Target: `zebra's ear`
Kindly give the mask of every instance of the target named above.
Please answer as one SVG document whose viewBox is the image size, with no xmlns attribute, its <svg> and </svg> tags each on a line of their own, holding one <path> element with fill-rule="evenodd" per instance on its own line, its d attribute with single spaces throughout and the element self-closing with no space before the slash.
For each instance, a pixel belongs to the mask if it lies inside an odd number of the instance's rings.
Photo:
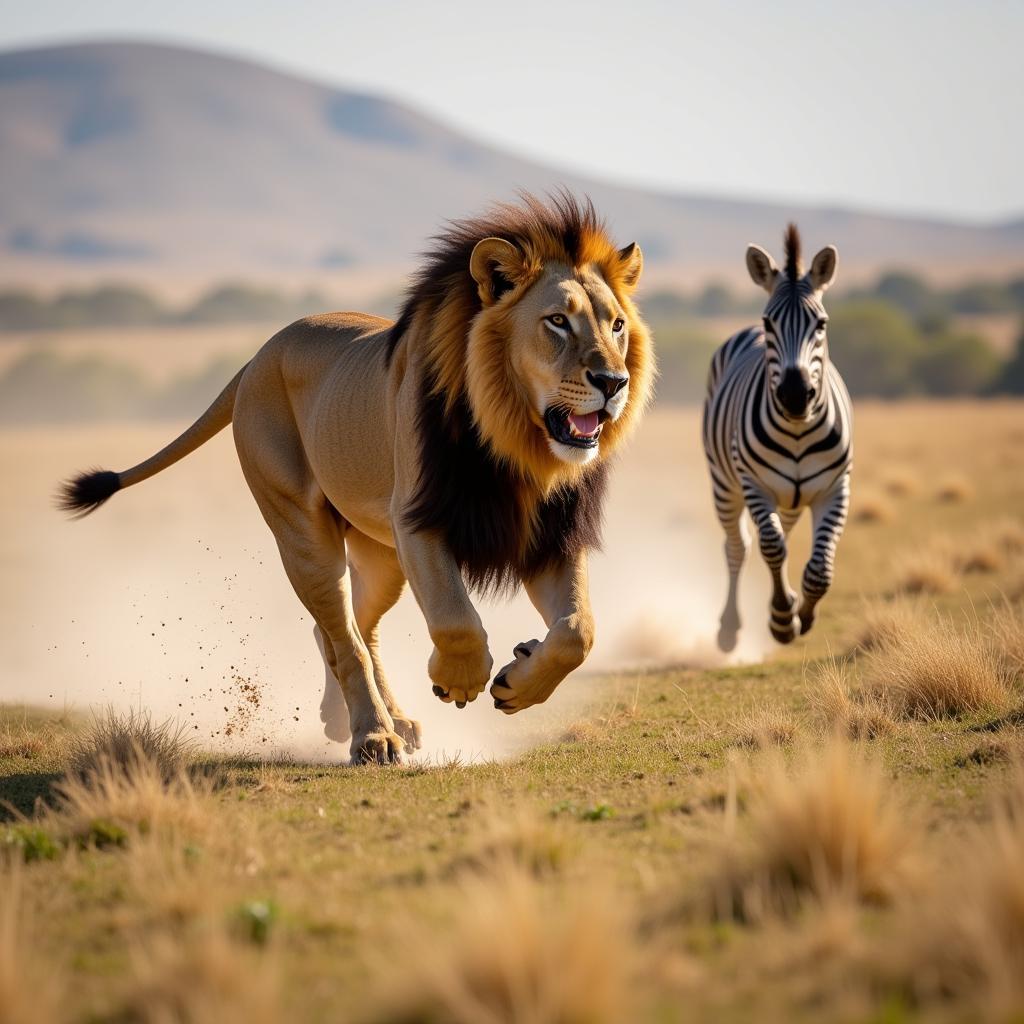
<svg viewBox="0 0 1024 1024">
<path fill-rule="evenodd" d="M 773 291 L 779 271 L 771 256 L 762 248 L 754 244 L 749 244 L 746 254 L 746 263 L 748 271 L 754 283 L 766 290 L 770 295 Z"/>
<path fill-rule="evenodd" d="M 818 252 L 814 258 L 808 275 L 813 288 L 817 291 L 825 291 L 832 283 L 835 277 L 837 267 L 838 253 L 835 246 L 829 245 Z"/>
</svg>

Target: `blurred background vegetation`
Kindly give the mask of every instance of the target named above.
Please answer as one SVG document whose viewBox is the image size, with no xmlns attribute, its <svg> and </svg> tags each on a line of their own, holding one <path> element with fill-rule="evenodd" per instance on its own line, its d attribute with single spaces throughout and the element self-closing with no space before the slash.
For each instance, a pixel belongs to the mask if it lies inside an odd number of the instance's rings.
<svg viewBox="0 0 1024 1024">
<path fill-rule="evenodd" d="M 216 394 L 245 358 L 235 353 L 219 356 L 203 368 L 155 384 L 135 362 L 107 354 L 62 352 L 59 341 L 70 332 L 88 328 L 128 329 L 180 325 L 283 325 L 310 312 L 340 308 L 335 298 L 316 291 L 293 294 L 242 284 L 225 284 L 207 291 L 186 307 L 172 308 L 139 287 L 111 285 L 42 297 L 27 290 L 0 290 L 0 341 L 20 339 L 24 347 L 0 372 L 0 423 L 62 423 L 141 418 L 181 418 L 196 415 Z M 855 397 L 980 396 L 1024 393 L 1024 277 L 1005 281 L 978 280 L 940 289 L 913 273 L 893 270 L 882 274 L 873 285 L 829 297 L 831 354 Z M 711 283 L 693 293 L 663 290 L 643 295 L 641 307 L 656 336 L 662 370 L 659 399 L 681 403 L 701 401 L 710 354 L 723 339 L 747 323 L 756 323 L 763 306 L 762 295 L 747 288 L 739 294 L 723 283 Z M 370 305 L 381 314 L 393 314 L 400 298 L 395 292 Z"/>
</svg>

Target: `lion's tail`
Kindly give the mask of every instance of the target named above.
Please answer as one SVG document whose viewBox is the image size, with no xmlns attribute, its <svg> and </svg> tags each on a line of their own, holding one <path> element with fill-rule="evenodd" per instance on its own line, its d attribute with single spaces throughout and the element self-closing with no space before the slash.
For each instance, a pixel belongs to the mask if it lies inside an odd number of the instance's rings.
<svg viewBox="0 0 1024 1024">
<path fill-rule="evenodd" d="M 137 465 L 121 473 L 98 469 L 80 474 L 62 484 L 57 496 L 57 507 L 75 518 L 80 518 L 96 510 L 118 491 L 143 481 L 169 467 L 197 449 L 213 437 L 231 422 L 237 389 L 246 367 L 243 367 L 235 376 L 201 417 L 177 438 L 153 456 Z"/>
</svg>

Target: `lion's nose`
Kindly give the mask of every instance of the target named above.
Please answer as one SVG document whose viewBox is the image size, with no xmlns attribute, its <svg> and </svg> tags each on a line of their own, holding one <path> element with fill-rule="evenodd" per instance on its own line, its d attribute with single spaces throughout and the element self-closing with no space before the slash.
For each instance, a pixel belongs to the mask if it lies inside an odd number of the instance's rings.
<svg viewBox="0 0 1024 1024">
<path fill-rule="evenodd" d="M 606 400 L 610 398 L 627 385 L 629 380 L 628 374 L 594 373 L 588 370 L 586 374 L 588 381 L 604 395 Z"/>
</svg>

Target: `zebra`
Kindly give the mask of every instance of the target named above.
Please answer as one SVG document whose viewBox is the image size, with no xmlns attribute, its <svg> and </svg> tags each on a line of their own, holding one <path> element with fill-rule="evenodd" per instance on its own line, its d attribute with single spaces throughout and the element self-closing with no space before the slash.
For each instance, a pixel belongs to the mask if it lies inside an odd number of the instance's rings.
<svg viewBox="0 0 1024 1024">
<path fill-rule="evenodd" d="M 720 650 L 734 650 L 741 625 L 737 607 L 738 578 L 749 546 L 743 512 L 746 507 L 758 534 L 760 551 L 773 576 L 770 629 L 776 641 L 786 644 L 812 628 L 816 607 L 831 585 L 836 547 L 847 518 L 852 460 L 852 410 L 847 388 L 828 357 L 827 315 L 821 299 L 835 277 L 838 253 L 831 244 L 817 253 L 807 274 L 803 273 L 798 229 L 791 223 L 785 233 L 785 266 L 781 272 L 765 249 L 751 243 L 745 257 L 751 279 L 770 294 L 760 325 L 741 330 L 719 347 L 712 358 L 702 419 L 703 442 L 710 475 L 715 509 L 725 535 L 725 554 L 729 575 L 728 594 L 717 639 Z M 789 587 L 786 566 L 788 533 L 806 507 L 812 509 L 813 549 L 803 573 L 801 601 Z"/>
</svg>

